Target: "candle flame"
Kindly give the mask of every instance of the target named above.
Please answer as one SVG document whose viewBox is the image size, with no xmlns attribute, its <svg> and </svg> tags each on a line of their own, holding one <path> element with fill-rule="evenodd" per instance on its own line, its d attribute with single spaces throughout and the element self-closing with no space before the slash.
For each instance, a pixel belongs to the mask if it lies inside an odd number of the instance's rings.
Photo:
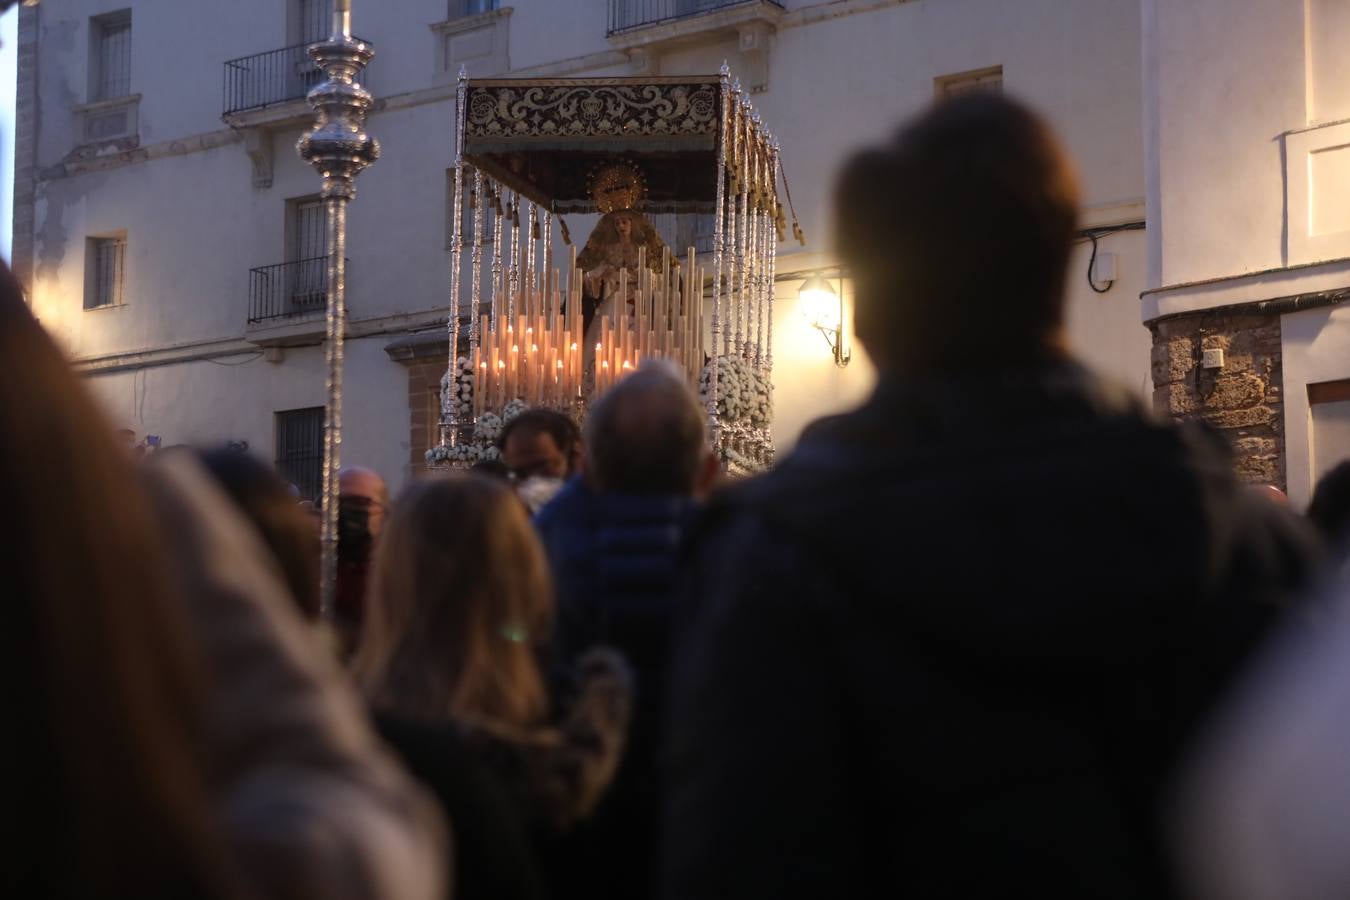
<svg viewBox="0 0 1350 900">
<path fill-rule="evenodd" d="M 559 370 L 563 368 L 563 363 L 560 359 L 558 362 L 557 360 L 556 366 Z"/>
<path fill-rule="evenodd" d="M 606 360 L 607 361 L 602 361 L 602 368 L 608 369 L 606 368 L 610 367 L 608 365 L 608 361 Z"/>
<path fill-rule="evenodd" d="M 514 353 L 518 353 L 519 349 L 518 345 L 513 344 L 511 352 Z"/>
<path fill-rule="evenodd" d="M 498 364 L 498 368 L 505 368 L 507 363 L 503 360 L 499 360 Z"/>
<path fill-rule="evenodd" d="M 531 346 L 531 350 L 534 354 L 538 352 L 538 348 L 537 344 L 532 344 Z"/>
<path fill-rule="evenodd" d="M 572 342 L 570 349 L 573 351 L 577 350 L 577 346 L 578 346 L 576 342 Z"/>
<path fill-rule="evenodd" d="M 630 361 L 625 360 L 623 364 L 623 369 L 627 370 L 632 368 Z"/>
</svg>

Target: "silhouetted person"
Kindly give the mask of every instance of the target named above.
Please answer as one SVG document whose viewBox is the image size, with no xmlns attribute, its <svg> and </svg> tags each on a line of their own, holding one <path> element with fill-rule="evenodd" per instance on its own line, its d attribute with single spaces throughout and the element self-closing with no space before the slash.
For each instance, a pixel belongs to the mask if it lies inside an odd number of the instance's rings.
<svg viewBox="0 0 1350 900">
<path fill-rule="evenodd" d="M 313 623 L 319 619 L 319 533 L 314 517 L 300 507 L 292 485 L 288 485 L 267 465 L 249 454 L 230 448 L 219 448 L 199 454 L 205 467 L 258 532 L 277 563 L 292 598 L 304 617 Z"/>
<path fill-rule="evenodd" d="M 1315 487 L 1306 515 L 1328 543 L 1341 548 L 1350 536 L 1350 459 L 1340 463 L 1324 474 Z"/>
<path fill-rule="evenodd" d="M 334 621 L 344 653 L 351 654 L 359 642 L 365 615 L 368 576 L 374 551 L 382 529 L 389 503 L 388 485 L 379 474 L 367 468 L 352 466 L 342 468 L 339 478 L 339 516 L 338 571 L 334 605 Z"/>
<path fill-rule="evenodd" d="M 617 779 L 575 846 L 578 874 L 587 880 L 585 896 L 635 898 L 651 894 L 660 802 L 656 766 L 666 691 L 668 656 L 681 541 L 696 509 L 696 497 L 705 494 L 719 467 L 705 440 L 704 412 L 679 371 L 651 363 L 616 383 L 590 410 L 585 425 L 583 469 L 535 519 L 553 568 L 558 594 L 558 626 L 555 646 L 564 665 L 594 644 L 604 644 L 621 650 L 635 669 L 637 700 L 628 746 Z"/>
<path fill-rule="evenodd" d="M 1294 539 L 1285 520 L 1235 483 L 1226 447 L 1153 418 L 1136 399 L 1084 371 L 1066 351 L 1063 290 L 1080 200 L 1073 172 L 1048 127 L 1015 101 L 985 92 L 940 104 L 846 164 L 836 194 L 836 243 L 856 285 L 856 329 L 880 371 L 879 386 L 862 409 L 816 425 L 775 472 L 730 489 L 712 502 L 686 597 L 697 607 L 677 652 L 670 739 L 671 777 L 662 884 L 669 897 L 1167 897 L 1170 891 L 1155 826 L 1157 799 L 1182 740 L 1272 617 L 1272 606 L 1296 574 L 1276 565 Z"/>
<path fill-rule="evenodd" d="M 7 512 L 0 527 L 0 569 L 4 574 L 6 626 L 0 633 L 5 685 L 5 862 L 0 875 L 0 895 L 7 897 L 134 897 L 155 898 L 247 896 L 217 807 L 210 750 L 207 746 L 209 675 L 196 648 L 190 621 L 171 578 L 162 532 L 125 449 L 45 331 L 31 317 L 10 272 L 0 264 L 0 470 Z"/>
</svg>

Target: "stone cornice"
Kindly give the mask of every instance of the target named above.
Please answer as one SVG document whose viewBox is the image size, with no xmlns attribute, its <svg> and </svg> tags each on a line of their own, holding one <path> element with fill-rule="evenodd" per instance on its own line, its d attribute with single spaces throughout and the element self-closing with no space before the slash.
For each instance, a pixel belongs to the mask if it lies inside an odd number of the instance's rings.
<svg viewBox="0 0 1350 900">
<path fill-rule="evenodd" d="M 1255 311 L 1258 304 L 1286 300 L 1290 298 L 1340 292 L 1350 286 L 1350 258 L 1345 258 L 1183 283 L 1147 290 L 1141 294 L 1141 317 L 1145 324 L 1178 315 L 1215 310 L 1230 311 L 1243 308 Z"/>
<path fill-rule="evenodd" d="M 230 337 L 179 343 L 162 347 L 123 351 L 93 356 L 71 358 L 70 363 L 78 372 L 88 375 L 98 375 L 235 356 L 262 352 L 261 347 L 242 334 Z M 350 321 L 345 336 L 350 340 L 400 333 L 417 333 L 445 323 L 445 309 L 432 309 L 419 312 L 394 314 Z"/>
</svg>

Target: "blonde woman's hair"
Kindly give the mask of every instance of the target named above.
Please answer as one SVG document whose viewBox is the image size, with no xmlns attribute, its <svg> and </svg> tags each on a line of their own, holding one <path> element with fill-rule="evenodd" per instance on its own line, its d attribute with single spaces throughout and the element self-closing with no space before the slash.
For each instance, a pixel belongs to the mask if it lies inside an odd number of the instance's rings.
<svg viewBox="0 0 1350 900">
<path fill-rule="evenodd" d="M 375 556 L 366 621 L 353 666 L 358 683 L 374 707 L 420 719 L 452 719 L 492 727 L 514 729 L 540 724 L 548 714 L 548 699 L 535 653 L 552 628 L 553 596 L 544 553 L 523 506 L 506 486 L 475 475 L 459 474 L 416 481 L 401 494 L 384 529 Z"/>
</svg>

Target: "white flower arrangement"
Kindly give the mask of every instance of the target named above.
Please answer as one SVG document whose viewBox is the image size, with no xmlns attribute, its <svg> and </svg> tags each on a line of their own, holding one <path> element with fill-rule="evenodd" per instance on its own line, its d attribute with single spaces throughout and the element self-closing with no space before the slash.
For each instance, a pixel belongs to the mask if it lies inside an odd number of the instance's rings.
<svg viewBox="0 0 1350 900">
<path fill-rule="evenodd" d="M 442 444 L 425 451 L 426 464 L 430 466 L 465 464 L 501 459 L 501 454 L 496 444 L 500 438 L 504 425 L 528 409 L 528 405 L 520 399 L 515 399 L 506 404 L 501 413 L 485 412 L 474 423 L 472 441 L 455 445 Z M 469 409 L 461 423 L 467 424 L 467 418 L 472 412 L 471 378 L 467 395 L 461 389 L 461 396 L 469 396 Z M 443 391 L 448 381 L 443 378 Z"/>
<path fill-rule="evenodd" d="M 440 465 L 460 463 L 472 464 L 480 461 L 500 459 L 500 452 L 494 445 L 483 445 L 475 443 L 453 445 L 441 444 L 426 451 L 425 460 L 428 465 Z"/>
<path fill-rule="evenodd" d="M 462 356 L 457 359 L 457 372 L 446 371 L 441 380 L 442 413 L 454 412 L 457 420 L 466 421 L 472 416 L 473 406 L 474 374 L 471 359 Z"/>
<path fill-rule="evenodd" d="M 752 363 L 737 355 L 717 357 L 715 361 L 718 366 L 718 413 L 722 420 L 764 427 L 772 420 L 772 386 L 754 367 Z M 706 405 L 712 368 L 715 362 L 710 360 L 700 375 L 699 384 L 700 398 Z"/>
<path fill-rule="evenodd" d="M 478 418 L 474 426 L 473 436 L 476 443 L 488 445 L 493 445 L 500 436 L 504 422 L 500 416 L 491 412 L 486 412 Z"/>
</svg>

